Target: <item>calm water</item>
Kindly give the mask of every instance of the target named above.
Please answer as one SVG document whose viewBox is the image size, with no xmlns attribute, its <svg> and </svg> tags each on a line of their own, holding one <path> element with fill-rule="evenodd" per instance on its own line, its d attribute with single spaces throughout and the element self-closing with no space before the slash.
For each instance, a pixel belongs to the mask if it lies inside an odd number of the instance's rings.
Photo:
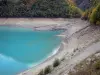
<svg viewBox="0 0 100 75">
<path fill-rule="evenodd" d="M 28 29 L 16 27 L 4 26 L 0 26 L 0 75 L 15 75 L 20 72 L 25 70 L 35 65 L 48 57 L 54 50 L 55 49 L 59 46 L 61 41 L 60 37 L 54 36 L 59 34 L 63 31 L 32 31 L 32 29 Z"/>
</svg>

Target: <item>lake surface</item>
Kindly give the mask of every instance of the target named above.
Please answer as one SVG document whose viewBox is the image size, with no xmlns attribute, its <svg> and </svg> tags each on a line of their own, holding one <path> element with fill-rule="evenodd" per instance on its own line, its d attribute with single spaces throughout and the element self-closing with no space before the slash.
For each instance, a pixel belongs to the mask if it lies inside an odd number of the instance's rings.
<svg viewBox="0 0 100 75">
<path fill-rule="evenodd" d="M 61 39 L 62 38 L 55 36 L 61 33 L 62 31 L 58 30 L 60 31 L 34 31 L 31 29 L 17 27 L 5 26 L 0 26 L 0 75 L 15 75 L 27 69 L 32 67 L 41 62 L 53 53 L 57 48 L 60 45 Z"/>
</svg>

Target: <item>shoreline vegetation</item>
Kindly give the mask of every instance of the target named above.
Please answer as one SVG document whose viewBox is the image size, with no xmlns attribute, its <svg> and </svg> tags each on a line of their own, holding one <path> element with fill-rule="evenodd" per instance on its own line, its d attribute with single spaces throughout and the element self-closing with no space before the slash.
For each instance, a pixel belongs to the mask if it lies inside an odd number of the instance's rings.
<svg viewBox="0 0 100 75">
<path fill-rule="evenodd" d="M 91 0 L 90 3 L 90 7 L 83 12 L 81 19 L 84 20 L 88 20 L 91 24 L 92 25 L 100 25 L 100 14 L 99 16 L 100 12 L 100 0 Z"/>
</svg>

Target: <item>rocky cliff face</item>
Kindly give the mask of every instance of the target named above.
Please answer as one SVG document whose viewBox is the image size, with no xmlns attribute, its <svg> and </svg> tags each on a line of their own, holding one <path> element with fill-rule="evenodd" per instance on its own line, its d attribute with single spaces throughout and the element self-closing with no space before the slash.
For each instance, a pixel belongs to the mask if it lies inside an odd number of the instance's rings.
<svg viewBox="0 0 100 75">
<path fill-rule="evenodd" d="M 97 5 L 100 1 L 100 0 L 73 0 L 79 8 L 83 9 L 84 10 L 85 10 L 93 6 Z"/>
<path fill-rule="evenodd" d="M 79 8 L 83 9 L 84 10 L 90 7 L 90 0 L 73 0 Z"/>
</svg>

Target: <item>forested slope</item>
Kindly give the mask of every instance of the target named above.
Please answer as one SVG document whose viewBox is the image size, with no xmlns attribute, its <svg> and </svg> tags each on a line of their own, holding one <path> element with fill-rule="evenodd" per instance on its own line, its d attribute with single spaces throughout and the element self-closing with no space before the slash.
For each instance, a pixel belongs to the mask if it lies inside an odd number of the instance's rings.
<svg viewBox="0 0 100 75">
<path fill-rule="evenodd" d="M 1 0 L 0 3 L 0 17 L 68 17 L 66 18 L 73 17 L 80 17 L 82 12 L 81 11 L 80 9 L 75 6 L 76 5 L 71 4 L 71 2 L 64 0 L 19 0 L 16 2 L 14 2 L 10 0 L 11 1 L 7 0 Z"/>
</svg>

